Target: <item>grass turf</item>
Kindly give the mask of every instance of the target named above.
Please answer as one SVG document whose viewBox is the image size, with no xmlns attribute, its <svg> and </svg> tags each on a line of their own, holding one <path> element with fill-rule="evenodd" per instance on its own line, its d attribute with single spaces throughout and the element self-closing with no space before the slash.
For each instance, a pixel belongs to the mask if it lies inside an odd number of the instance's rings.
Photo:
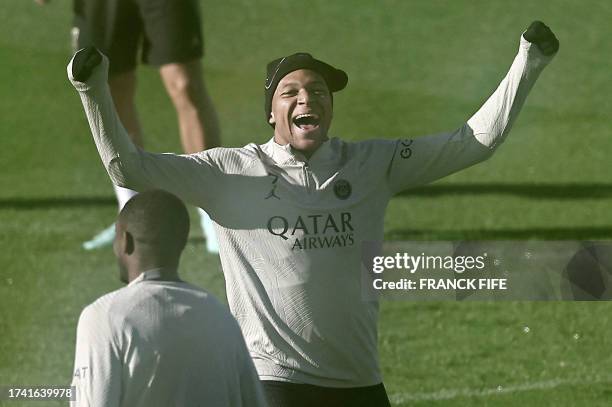
<svg viewBox="0 0 612 407">
<path fill-rule="evenodd" d="M 430 188 L 396 197 L 390 204 L 385 221 L 387 239 L 569 239 L 612 239 L 609 123 L 612 59 L 603 44 L 612 32 L 607 23 L 612 7 L 608 2 L 553 1 L 524 4 L 499 1 L 334 1 L 289 2 L 233 0 L 203 5 L 206 43 L 206 78 L 221 118 L 225 145 L 239 146 L 251 141 L 264 142 L 272 135 L 263 118 L 262 91 L 266 61 L 302 49 L 349 71 L 350 86 L 336 96 L 333 134 L 348 139 L 410 137 L 452 129 L 461 124 L 494 89 L 514 57 L 520 32 L 535 18 L 545 20 L 561 41 L 561 52 L 540 78 L 507 141 L 491 160 L 445 179 Z M 58 0 L 43 8 L 25 0 L 5 0 L 0 7 L 0 118 L 0 243 L 0 384 L 62 384 L 70 382 L 76 321 L 83 306 L 119 285 L 111 250 L 84 252 L 79 244 L 111 221 L 115 213 L 109 183 L 95 152 L 78 98 L 65 78 L 71 6 L 67 0 Z M 379 345 L 385 383 L 395 405 L 465 406 L 608 405 L 612 395 L 610 342 L 611 306 L 606 303 L 423 303 L 389 302 L 382 304 Z M 141 67 L 138 99 L 148 150 L 179 151 L 175 114 L 153 69 Z M 218 259 L 205 255 L 196 222 L 181 266 L 186 279 L 205 287 L 223 299 L 223 280 Z M 10 401 L 9 406 L 29 405 Z"/>
</svg>

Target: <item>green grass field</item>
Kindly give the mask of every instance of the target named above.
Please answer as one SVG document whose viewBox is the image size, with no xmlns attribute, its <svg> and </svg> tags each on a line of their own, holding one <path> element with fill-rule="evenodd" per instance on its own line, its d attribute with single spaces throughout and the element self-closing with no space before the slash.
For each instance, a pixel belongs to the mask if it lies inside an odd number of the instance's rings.
<svg viewBox="0 0 612 407">
<path fill-rule="evenodd" d="M 266 142 L 272 135 L 263 118 L 263 85 L 266 61 L 301 50 L 348 70 L 350 86 L 335 97 L 334 135 L 348 139 L 412 137 L 456 128 L 474 112 L 502 79 L 516 52 L 520 33 L 534 19 L 542 19 L 554 30 L 562 45 L 558 56 L 539 79 L 509 137 L 492 159 L 426 188 L 396 197 L 390 204 L 385 222 L 387 239 L 612 239 L 612 135 L 610 131 L 612 57 L 606 44 L 611 36 L 611 2 L 558 0 L 543 2 L 471 1 L 323 1 L 229 0 L 203 3 L 206 44 L 206 78 L 220 116 L 225 146 L 241 146 L 251 141 Z M 92 141 L 78 97 L 66 79 L 65 66 L 69 58 L 70 1 L 58 0 L 43 8 L 28 0 L 1 0 L 0 17 L 0 385 L 65 384 L 71 381 L 76 322 L 82 307 L 120 285 L 111 248 L 88 253 L 80 248 L 81 243 L 113 220 L 116 211 L 111 188 Z M 386 386 L 395 406 L 612 406 L 612 305 L 608 303 L 430 303 L 386 302 L 382 304 L 379 345 Z M 149 151 L 179 151 L 175 114 L 155 70 L 141 67 L 138 100 Z M 205 254 L 196 222 L 181 266 L 185 278 L 224 298 L 223 278 L 218 258 Z M 20 406 L 26 403 L 0 401 L 1 405 Z"/>
</svg>

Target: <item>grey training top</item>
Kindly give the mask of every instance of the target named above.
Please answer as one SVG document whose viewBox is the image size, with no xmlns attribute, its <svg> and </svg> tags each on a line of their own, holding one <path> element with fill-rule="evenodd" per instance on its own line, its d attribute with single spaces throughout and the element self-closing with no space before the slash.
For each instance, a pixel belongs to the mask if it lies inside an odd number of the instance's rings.
<svg viewBox="0 0 612 407">
<path fill-rule="evenodd" d="M 286 381 L 333 387 L 350 387 L 374 385 L 381 382 L 377 351 L 378 302 L 362 301 L 360 281 L 360 252 L 362 240 L 383 240 L 383 222 L 385 209 L 392 195 L 407 188 L 428 183 L 486 159 L 504 139 L 539 74 L 550 59 L 521 37 L 519 50 L 507 75 L 487 101 L 467 122 L 452 132 L 411 139 L 347 142 L 334 138 L 325 143 L 307 160 L 300 154 L 271 140 L 262 145 L 249 144 L 241 148 L 218 148 L 191 155 L 153 154 L 134 147 L 117 117 L 107 85 L 107 64 L 100 65 L 87 83 L 73 82 L 81 97 L 98 150 L 104 165 L 115 184 L 137 190 L 160 187 L 207 211 L 216 224 L 230 308 L 239 323 L 261 379 Z"/>
<path fill-rule="evenodd" d="M 76 400 L 70 404 L 74 407 L 115 407 L 222 406 L 240 407 L 247 406 L 266 406 L 261 385 L 237 323 L 227 309 L 208 293 L 185 282 L 156 280 L 160 270 L 151 270 L 142 274 L 127 286 L 103 296 L 84 309 L 78 322 L 74 370 L 72 384 L 76 389 Z"/>
</svg>

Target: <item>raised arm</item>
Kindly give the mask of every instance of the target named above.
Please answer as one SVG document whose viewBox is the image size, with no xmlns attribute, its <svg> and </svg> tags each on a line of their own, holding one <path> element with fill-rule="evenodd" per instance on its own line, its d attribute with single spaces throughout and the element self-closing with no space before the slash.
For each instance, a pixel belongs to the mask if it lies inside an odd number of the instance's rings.
<svg viewBox="0 0 612 407">
<path fill-rule="evenodd" d="M 452 132 L 406 140 L 398 141 L 389 170 L 389 178 L 390 188 L 393 193 L 415 186 L 425 184 L 487 159 L 504 140 L 524 103 L 527 96 L 541 72 L 558 51 L 559 43 L 549 28 L 537 20 L 521 35 L 519 50 L 507 74 L 494 92 L 483 105 L 464 125 Z"/>
<path fill-rule="evenodd" d="M 133 144 L 117 115 L 107 83 L 108 61 L 96 48 L 88 47 L 77 52 L 70 62 L 67 69 L 70 80 L 79 93 L 91 130 L 97 148 L 105 168 L 114 184 L 138 191 L 153 188 L 164 189 L 197 206 L 210 210 L 223 185 L 220 179 L 222 174 L 207 151 L 191 155 L 155 154 L 144 151 Z"/>
</svg>

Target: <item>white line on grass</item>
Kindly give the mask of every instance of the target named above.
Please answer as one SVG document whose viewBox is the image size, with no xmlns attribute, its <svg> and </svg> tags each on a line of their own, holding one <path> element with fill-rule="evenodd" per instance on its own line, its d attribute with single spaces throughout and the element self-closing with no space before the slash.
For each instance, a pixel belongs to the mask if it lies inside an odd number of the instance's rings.
<svg viewBox="0 0 612 407">
<path fill-rule="evenodd" d="M 562 386 L 569 386 L 589 384 L 612 383 L 612 376 L 603 377 L 599 376 L 588 376 L 581 379 L 563 379 L 559 378 L 544 381 L 505 386 L 501 385 L 493 389 L 443 389 L 439 391 L 430 393 L 410 393 L 406 392 L 400 393 L 394 393 L 389 396 L 393 404 L 413 401 L 433 401 L 446 400 L 464 397 L 482 397 L 499 394 L 517 393 L 526 391 L 551 389 Z"/>
</svg>

